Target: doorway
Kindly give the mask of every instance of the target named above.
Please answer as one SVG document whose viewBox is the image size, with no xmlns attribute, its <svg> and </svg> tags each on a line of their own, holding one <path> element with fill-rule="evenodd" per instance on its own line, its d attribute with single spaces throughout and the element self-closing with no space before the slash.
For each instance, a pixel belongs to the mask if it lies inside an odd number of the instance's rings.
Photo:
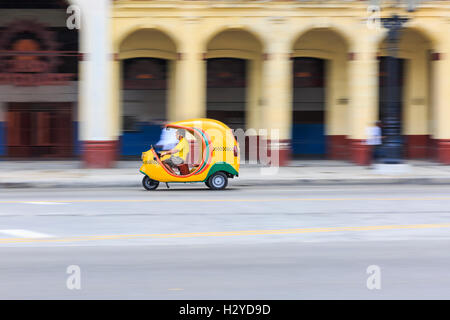
<svg viewBox="0 0 450 320">
<path fill-rule="evenodd" d="M 246 129 L 246 74 L 247 62 L 245 59 L 227 58 L 212 58 L 207 60 L 207 117 L 213 119 L 220 121 L 224 123 L 233 129 Z"/>
<path fill-rule="evenodd" d="M 379 57 L 379 111 L 378 115 L 381 122 L 384 123 L 388 114 L 387 115 L 388 99 L 388 85 L 387 78 L 389 70 L 387 69 L 388 64 L 387 57 Z M 402 118 L 403 112 L 403 93 L 404 71 L 405 59 L 396 58 L 398 65 L 398 69 L 397 82 L 393 88 L 392 87 L 392 92 L 395 100 L 400 102 L 400 110 L 398 110 L 400 117 L 400 123 L 404 122 Z"/>
<path fill-rule="evenodd" d="M 7 110 L 7 153 L 10 158 L 67 158 L 73 156 L 73 148 L 72 107 L 72 103 L 9 103 Z"/>
<path fill-rule="evenodd" d="M 293 62 L 293 92 L 293 121 L 292 144 L 293 153 L 294 157 L 302 157 L 321 158 L 325 156 L 326 149 L 325 126 L 325 60 L 316 58 L 303 57 L 301 58 L 295 58 Z"/>
</svg>

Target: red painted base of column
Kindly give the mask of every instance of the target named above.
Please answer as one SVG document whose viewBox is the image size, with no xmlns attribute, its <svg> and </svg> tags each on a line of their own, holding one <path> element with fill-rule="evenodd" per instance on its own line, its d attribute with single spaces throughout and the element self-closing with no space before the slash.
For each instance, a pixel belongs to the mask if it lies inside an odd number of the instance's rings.
<svg viewBox="0 0 450 320">
<path fill-rule="evenodd" d="M 406 157 L 409 159 L 425 159 L 429 157 L 429 151 L 430 139 L 429 135 L 405 135 L 405 145 Z"/>
<path fill-rule="evenodd" d="M 283 143 L 287 144 L 287 146 L 279 151 L 279 166 L 287 166 L 290 162 L 292 158 L 292 152 L 291 147 L 290 140 L 285 140 Z"/>
<path fill-rule="evenodd" d="M 434 139 L 430 136 L 427 151 L 427 158 L 429 159 L 436 160 L 437 162 L 438 156 L 438 140 Z"/>
<path fill-rule="evenodd" d="M 83 157 L 84 167 L 89 168 L 109 168 L 113 167 L 115 162 L 118 158 L 118 141 L 83 141 Z"/>
<path fill-rule="evenodd" d="M 349 141 L 350 143 L 350 147 L 351 161 L 359 165 L 369 165 L 371 162 L 371 152 L 370 154 L 371 148 L 366 144 L 366 140 L 362 139 L 351 139 Z"/>
<path fill-rule="evenodd" d="M 276 141 L 273 145 L 270 140 L 267 140 L 267 154 L 270 160 L 271 158 L 272 160 L 272 153 L 274 152 L 278 152 L 278 164 L 271 161 L 271 165 L 276 166 L 287 166 L 289 163 L 292 157 L 292 153 L 290 140 L 282 140 Z M 275 156 L 274 159 L 276 158 Z"/>
<path fill-rule="evenodd" d="M 338 160 L 345 160 L 349 159 L 349 141 L 345 135 L 328 135 L 327 138 L 327 155 L 329 159 Z"/>
<path fill-rule="evenodd" d="M 438 139 L 440 140 L 436 140 L 437 144 L 437 149 L 438 161 L 443 164 L 450 165 L 450 139 Z"/>
</svg>

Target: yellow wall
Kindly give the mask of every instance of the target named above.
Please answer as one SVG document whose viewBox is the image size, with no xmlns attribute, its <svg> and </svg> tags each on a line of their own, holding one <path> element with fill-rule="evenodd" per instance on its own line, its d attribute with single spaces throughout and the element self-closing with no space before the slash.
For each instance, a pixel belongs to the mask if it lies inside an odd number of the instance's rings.
<svg viewBox="0 0 450 320">
<path fill-rule="evenodd" d="M 290 58 L 300 56 L 319 57 L 327 60 L 326 125 L 327 135 L 344 135 L 356 139 L 364 139 L 367 126 L 377 119 L 378 111 L 378 69 L 377 54 L 383 54 L 383 40 L 386 34 L 386 29 L 368 26 L 366 20 L 369 15 L 366 2 L 358 1 L 309 2 L 277 1 L 260 3 L 252 1 L 152 1 L 120 0 L 114 2 L 112 30 L 114 52 L 122 59 L 140 56 L 156 57 L 170 60 L 168 119 L 173 120 L 206 115 L 205 89 L 206 75 L 205 59 L 215 57 L 230 57 L 248 59 L 249 63 L 247 99 L 247 126 L 253 128 L 276 128 L 280 130 L 280 138 L 289 140 L 292 123 L 292 64 Z M 400 13 L 412 17 L 401 44 L 401 56 L 407 58 L 404 118 L 404 134 L 433 134 L 437 137 L 450 138 L 450 126 L 446 124 L 450 118 L 449 91 L 450 58 L 449 3 L 442 1 L 426 2 L 417 12 L 409 13 L 400 8 Z M 435 62 L 428 62 L 429 51 L 444 53 L 445 59 Z M 394 8 L 382 8 L 382 16 L 390 16 Z M 114 99 L 118 99 L 118 94 L 112 93 Z M 117 117 L 121 112 L 116 112 L 113 116 Z"/>
</svg>

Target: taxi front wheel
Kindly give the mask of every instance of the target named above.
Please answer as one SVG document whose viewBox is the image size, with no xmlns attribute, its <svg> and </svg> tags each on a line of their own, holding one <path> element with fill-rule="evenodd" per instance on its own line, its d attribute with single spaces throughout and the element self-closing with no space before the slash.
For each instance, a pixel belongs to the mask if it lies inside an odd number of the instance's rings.
<svg viewBox="0 0 450 320">
<path fill-rule="evenodd" d="M 143 187 L 147 190 L 155 190 L 159 185 L 159 181 L 158 181 L 151 179 L 147 176 L 145 176 L 142 181 Z"/>
<path fill-rule="evenodd" d="M 215 190 L 220 190 L 225 189 L 228 183 L 228 179 L 226 175 L 222 172 L 216 172 L 216 173 L 209 177 L 207 181 L 205 183 L 210 189 Z"/>
</svg>

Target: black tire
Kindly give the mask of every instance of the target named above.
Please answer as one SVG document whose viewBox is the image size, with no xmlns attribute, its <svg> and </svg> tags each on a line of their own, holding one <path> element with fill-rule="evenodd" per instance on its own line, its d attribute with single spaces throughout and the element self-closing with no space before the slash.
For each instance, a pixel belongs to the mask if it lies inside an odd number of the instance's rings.
<svg viewBox="0 0 450 320">
<path fill-rule="evenodd" d="M 228 183 L 228 179 L 227 175 L 222 172 L 217 172 L 210 176 L 206 182 L 206 184 L 210 189 L 215 190 L 222 190 L 226 188 Z"/>
<path fill-rule="evenodd" d="M 159 181 L 153 180 L 151 179 L 147 176 L 145 176 L 142 181 L 142 184 L 145 189 L 151 191 L 151 190 L 155 190 L 159 185 Z"/>
</svg>

